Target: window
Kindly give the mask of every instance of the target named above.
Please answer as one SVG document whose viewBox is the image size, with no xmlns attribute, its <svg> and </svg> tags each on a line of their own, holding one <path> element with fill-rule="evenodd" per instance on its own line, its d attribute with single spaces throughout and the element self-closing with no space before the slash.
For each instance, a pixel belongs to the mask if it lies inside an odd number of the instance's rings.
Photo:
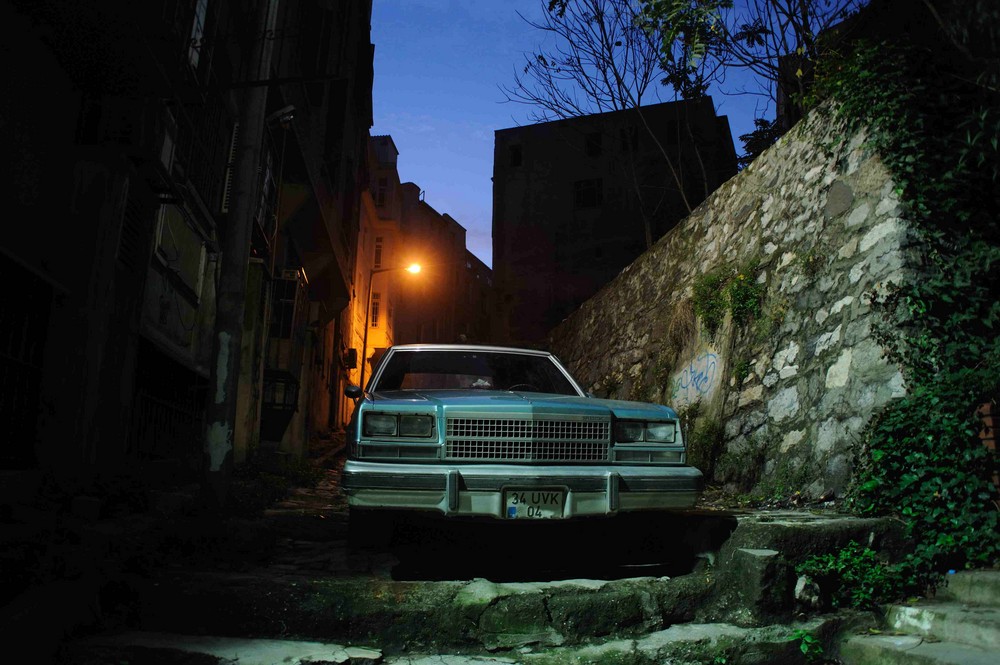
<svg viewBox="0 0 1000 665">
<path fill-rule="evenodd" d="M 585 149 L 587 156 L 592 157 L 599 157 L 602 153 L 602 135 L 598 132 L 594 132 L 587 135 Z"/>
<path fill-rule="evenodd" d="M 386 201 L 388 185 L 388 181 L 387 177 L 378 177 L 375 197 L 375 204 L 380 207 L 385 205 Z"/>
<path fill-rule="evenodd" d="M 189 44 L 188 56 L 190 65 L 197 71 L 201 56 L 201 50 L 203 46 L 203 41 L 207 11 L 208 0 L 196 0 L 195 5 Z"/>
<path fill-rule="evenodd" d="M 509 153 L 509 166 L 514 167 L 522 166 L 522 146 L 518 144 L 519 145 L 510 145 L 508 149 Z"/>
<path fill-rule="evenodd" d="M 592 208 L 601 206 L 603 203 L 603 184 L 602 179 L 589 179 L 574 182 L 574 208 Z"/>
<path fill-rule="evenodd" d="M 372 294 L 371 311 L 371 319 L 370 326 L 373 328 L 379 328 L 380 308 L 381 302 L 380 293 L 376 292 Z"/>
<path fill-rule="evenodd" d="M 273 284 L 273 295 L 272 316 L 270 332 L 270 336 L 275 338 L 290 339 L 294 329 L 298 281 L 294 279 L 276 279 Z"/>
<path fill-rule="evenodd" d="M 373 268 L 382 268 L 383 242 L 383 237 L 375 237 L 375 244 L 373 262 Z"/>
<path fill-rule="evenodd" d="M 638 128 L 633 126 L 629 127 L 624 127 L 620 129 L 620 135 L 621 151 L 627 153 L 633 153 L 638 150 L 639 140 Z"/>
</svg>

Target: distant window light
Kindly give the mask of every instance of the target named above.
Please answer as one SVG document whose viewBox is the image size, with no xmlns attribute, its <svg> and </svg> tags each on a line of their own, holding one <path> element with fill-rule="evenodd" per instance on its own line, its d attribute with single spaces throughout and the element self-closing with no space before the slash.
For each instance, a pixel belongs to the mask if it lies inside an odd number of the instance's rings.
<svg viewBox="0 0 1000 665">
<path fill-rule="evenodd" d="M 518 144 L 509 146 L 509 165 L 512 167 L 516 167 L 521 166 L 523 158 L 522 150 L 522 146 Z"/>
<path fill-rule="evenodd" d="M 373 268 L 382 268 L 383 246 L 383 237 L 375 237 L 375 244 L 373 262 Z"/>
<path fill-rule="evenodd" d="M 372 294 L 371 311 L 371 321 L 370 326 L 373 328 L 379 328 L 380 308 L 381 302 L 380 293 L 376 292 Z"/>
<path fill-rule="evenodd" d="M 603 203 L 603 184 L 602 179 L 589 179 L 574 182 L 574 208 L 592 208 L 601 206 Z"/>
<path fill-rule="evenodd" d="M 594 132 L 587 135 L 585 149 L 587 156 L 594 157 L 599 157 L 602 153 L 602 134 L 599 132 Z"/>
</svg>

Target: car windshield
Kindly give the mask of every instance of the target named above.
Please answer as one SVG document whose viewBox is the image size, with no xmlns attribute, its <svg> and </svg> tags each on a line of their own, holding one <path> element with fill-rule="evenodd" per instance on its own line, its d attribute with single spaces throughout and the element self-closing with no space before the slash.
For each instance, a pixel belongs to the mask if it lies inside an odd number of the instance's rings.
<svg viewBox="0 0 1000 665">
<path fill-rule="evenodd" d="M 373 390 L 408 390 L 461 389 L 514 390 L 578 396 L 577 390 L 551 358 L 543 356 L 476 350 L 408 350 L 392 352 Z"/>
</svg>

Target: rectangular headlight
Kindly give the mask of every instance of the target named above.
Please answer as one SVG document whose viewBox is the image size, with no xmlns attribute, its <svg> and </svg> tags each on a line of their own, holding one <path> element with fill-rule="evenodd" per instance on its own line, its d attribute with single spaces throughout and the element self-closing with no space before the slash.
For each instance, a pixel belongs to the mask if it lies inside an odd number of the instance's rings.
<svg viewBox="0 0 1000 665">
<path fill-rule="evenodd" d="M 432 416 L 426 415 L 401 415 L 399 418 L 399 436 L 404 437 L 430 437 L 434 429 L 434 421 Z"/>
<path fill-rule="evenodd" d="M 620 443 L 674 443 L 676 439 L 676 425 L 674 421 L 657 422 L 635 421 L 618 421 L 615 425 L 615 442 Z"/>
<path fill-rule="evenodd" d="M 373 413 L 369 413 L 364 416 L 363 434 L 367 436 L 396 436 L 397 430 L 397 419 L 395 415 L 390 415 Z"/>
<path fill-rule="evenodd" d="M 615 425 L 615 440 L 620 443 L 633 443 L 642 441 L 644 427 L 644 423 L 636 421 L 618 421 Z"/>
<path fill-rule="evenodd" d="M 674 443 L 676 434 L 676 426 L 674 422 L 665 422 L 661 423 L 651 422 L 647 424 L 645 431 L 645 439 L 647 442 L 666 443 Z"/>
</svg>

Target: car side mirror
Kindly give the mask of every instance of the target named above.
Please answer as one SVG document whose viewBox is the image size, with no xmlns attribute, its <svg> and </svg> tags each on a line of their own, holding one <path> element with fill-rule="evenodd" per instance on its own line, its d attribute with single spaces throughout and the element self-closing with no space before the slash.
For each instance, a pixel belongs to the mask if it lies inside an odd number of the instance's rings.
<svg viewBox="0 0 1000 665">
<path fill-rule="evenodd" d="M 344 392 L 345 396 L 349 398 L 354 400 L 358 399 L 363 395 L 363 391 L 361 387 L 356 385 L 349 385 L 345 387 Z"/>
</svg>

